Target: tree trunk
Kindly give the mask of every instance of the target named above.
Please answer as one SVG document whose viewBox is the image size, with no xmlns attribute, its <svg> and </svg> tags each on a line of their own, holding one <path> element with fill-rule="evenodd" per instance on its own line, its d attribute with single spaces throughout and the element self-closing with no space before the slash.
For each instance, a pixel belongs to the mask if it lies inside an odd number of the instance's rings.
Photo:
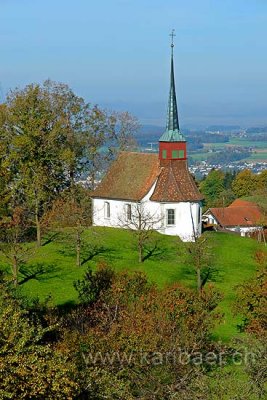
<svg viewBox="0 0 267 400">
<path fill-rule="evenodd" d="M 81 266 L 81 234 L 79 228 L 76 233 L 76 266 L 79 267 Z"/>
<path fill-rule="evenodd" d="M 39 204 L 37 199 L 36 198 L 35 205 L 35 214 L 36 232 L 37 246 L 40 247 L 41 247 L 41 225 L 39 215 Z"/>
<path fill-rule="evenodd" d="M 142 263 L 143 261 L 143 247 L 140 243 L 138 246 L 139 263 Z"/>
<path fill-rule="evenodd" d="M 201 273 L 201 269 L 199 268 L 197 268 L 197 287 L 199 292 L 201 292 L 202 288 L 202 284 Z"/>
<path fill-rule="evenodd" d="M 14 254 L 12 258 L 12 268 L 13 278 L 14 286 L 17 287 L 18 285 L 18 261 L 16 255 Z"/>
</svg>

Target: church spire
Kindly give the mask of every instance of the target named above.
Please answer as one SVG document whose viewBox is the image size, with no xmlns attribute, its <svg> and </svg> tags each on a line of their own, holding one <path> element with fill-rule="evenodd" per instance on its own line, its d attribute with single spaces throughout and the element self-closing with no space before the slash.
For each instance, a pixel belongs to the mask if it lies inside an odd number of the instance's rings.
<svg viewBox="0 0 267 400">
<path fill-rule="evenodd" d="M 173 53 L 174 43 L 174 38 L 175 34 L 173 29 L 170 35 L 171 37 L 171 62 L 170 85 L 169 96 L 168 107 L 167 118 L 166 129 L 163 135 L 161 136 L 160 141 L 166 141 L 170 142 L 175 141 L 185 141 L 184 137 L 180 132 L 179 125 L 177 105 L 175 86 L 174 69 Z"/>
<path fill-rule="evenodd" d="M 168 107 L 166 129 L 162 135 L 159 140 L 159 157 L 162 165 L 165 161 L 174 160 L 187 160 L 187 155 L 186 141 L 180 130 L 179 125 L 177 105 L 175 86 L 174 70 L 173 51 L 174 45 L 173 40 L 175 35 L 173 29 L 171 33 L 171 62 L 170 85 Z"/>
</svg>

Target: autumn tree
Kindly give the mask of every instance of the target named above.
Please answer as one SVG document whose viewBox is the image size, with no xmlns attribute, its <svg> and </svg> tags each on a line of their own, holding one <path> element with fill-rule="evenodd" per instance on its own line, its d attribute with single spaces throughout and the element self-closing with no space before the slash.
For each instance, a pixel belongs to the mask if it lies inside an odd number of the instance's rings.
<svg viewBox="0 0 267 400">
<path fill-rule="evenodd" d="M 38 400 L 45 399 L 73 399 L 78 392 L 78 385 L 75 381 L 75 366 L 70 363 L 69 357 L 67 351 L 63 352 L 52 343 L 47 343 L 47 338 L 49 334 L 56 327 L 50 326 L 43 328 L 37 318 L 32 315 L 22 307 L 21 301 L 14 298 L 8 289 L 5 283 L 1 282 L 0 287 L 0 368 L 1 372 L 0 389 L 0 399 L 34 399 Z"/>
<path fill-rule="evenodd" d="M 95 189 L 97 182 L 106 170 L 112 160 L 113 161 L 119 151 L 130 150 L 136 149 L 137 144 L 134 138 L 134 135 L 139 128 L 138 120 L 128 112 L 110 112 L 103 110 L 101 110 L 98 106 L 93 107 L 88 115 L 87 122 L 87 126 L 85 138 L 85 160 L 88 185 L 90 189 Z"/>
<path fill-rule="evenodd" d="M 257 184 L 259 191 L 267 192 L 267 170 L 263 170 L 258 176 L 257 174 Z"/>
<path fill-rule="evenodd" d="M 266 294 L 267 284 L 267 255 L 266 251 L 256 251 L 255 257 L 258 267 L 255 278 L 245 282 L 238 287 L 238 300 L 236 303 L 236 310 L 242 314 L 243 316 L 244 329 L 257 335 L 260 336 L 267 333 L 267 318 L 266 314 L 267 304 Z"/>
<path fill-rule="evenodd" d="M 64 187 L 71 185 L 80 170 L 83 147 L 82 142 L 82 134 L 85 124 L 85 116 L 88 112 L 88 107 L 81 98 L 77 97 L 66 85 L 49 81 L 45 81 L 43 85 L 35 84 L 28 85 L 24 89 L 11 91 L 7 97 L 5 108 L 5 118 L 0 129 L 5 132 L 5 147 L 8 155 L 5 160 L 6 166 L 12 177 L 12 197 L 20 195 L 20 201 L 25 202 L 27 208 L 31 211 L 36 228 L 38 245 L 41 245 L 41 218 L 50 203 Z"/>
<path fill-rule="evenodd" d="M 74 233 L 74 238 L 76 254 L 76 266 L 81 267 L 81 255 L 83 243 L 83 238 L 82 236 L 85 229 L 91 225 L 92 210 L 91 209 L 91 201 L 89 191 L 80 185 L 76 184 L 71 186 L 69 189 L 64 191 L 53 203 L 51 208 L 44 217 L 44 222 L 47 227 L 51 229 L 58 230 L 61 232 L 66 228 L 70 228 L 70 232 L 65 233 L 72 238 Z"/>
<path fill-rule="evenodd" d="M 248 196 L 252 194 L 257 188 L 257 180 L 255 176 L 251 170 L 245 169 L 237 174 L 235 178 L 232 183 L 232 187 L 233 191 L 237 197 Z"/>
<path fill-rule="evenodd" d="M 33 252 L 33 248 L 29 248 L 25 243 L 28 239 L 28 231 L 29 227 L 27 223 L 27 216 L 24 208 L 17 207 L 13 210 L 12 215 L 0 219 L 0 252 L 4 257 L 5 262 L 10 265 L 12 277 L 15 286 L 19 285 L 19 275 L 21 267 L 28 261 L 31 256 Z"/>
<path fill-rule="evenodd" d="M 266 295 L 267 285 L 267 255 L 266 251 L 258 250 L 255 255 L 255 258 L 258 266 L 256 276 L 238 287 L 237 292 L 237 298 L 235 306 L 235 311 L 241 314 L 243 318 L 243 324 L 242 329 L 246 331 L 247 335 L 244 341 L 244 346 L 250 351 L 251 357 L 249 358 L 245 369 L 250 379 L 249 380 L 251 387 L 251 395 L 256 395 L 256 398 L 261 399 L 266 398 L 267 392 L 266 388 L 267 376 L 267 359 L 266 355 L 267 341 L 267 319 L 266 315 L 267 303 Z"/>
<path fill-rule="evenodd" d="M 139 120 L 128 112 L 112 112 L 111 117 L 111 121 L 113 125 L 113 128 L 111 136 L 111 145 L 110 149 L 115 156 L 118 151 L 131 151 L 136 150 L 138 145 L 135 139 L 135 135 L 140 128 Z"/>
<path fill-rule="evenodd" d="M 78 326 L 79 335 L 75 334 L 77 327 L 77 312 L 69 316 L 69 332 L 64 336 L 65 346 L 71 348 L 78 357 L 84 368 L 80 368 L 80 377 L 81 387 L 89 398 L 93 393 L 112 392 L 115 388 L 125 391 L 121 398 L 173 399 L 171 398 L 188 399 L 205 398 L 204 393 L 201 398 L 203 370 L 193 365 L 194 353 L 200 351 L 206 351 L 212 347 L 209 336 L 214 323 L 217 319 L 213 311 L 221 297 L 214 289 L 204 290 L 201 297 L 194 291 L 183 287 L 178 284 L 159 289 L 148 281 L 144 273 L 138 272 L 129 274 L 125 271 L 110 276 L 109 270 L 102 269 L 83 277 L 90 280 L 81 287 L 89 288 L 89 302 L 85 299 L 87 306 L 80 307 L 80 312 L 84 315 L 82 331 Z M 88 384 L 88 375 L 98 373 L 94 384 Z M 105 386 L 96 383 L 102 381 L 107 377 Z M 184 361 L 188 357 L 189 362 Z"/>
<path fill-rule="evenodd" d="M 187 265 L 194 269 L 196 275 L 197 283 L 197 288 L 200 294 L 207 282 L 211 281 L 216 272 L 216 268 L 214 266 L 214 259 L 213 252 L 214 254 L 213 244 L 210 237 L 207 235 L 203 235 L 199 237 L 195 237 L 193 242 L 185 243 L 185 261 Z"/>
</svg>

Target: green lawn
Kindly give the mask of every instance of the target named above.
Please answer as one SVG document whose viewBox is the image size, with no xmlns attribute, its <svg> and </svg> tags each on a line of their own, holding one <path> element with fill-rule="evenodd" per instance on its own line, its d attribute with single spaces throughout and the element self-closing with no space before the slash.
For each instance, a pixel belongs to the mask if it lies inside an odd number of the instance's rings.
<svg viewBox="0 0 267 400">
<path fill-rule="evenodd" d="M 73 281 L 82 277 L 88 265 L 94 268 L 98 262 L 107 262 L 117 270 L 141 270 L 145 272 L 150 280 L 161 286 L 178 281 L 190 287 L 195 287 L 195 274 L 186 264 L 182 255 L 184 246 L 177 238 L 163 235 L 157 234 L 158 248 L 157 252 L 141 264 L 137 262 L 138 258 L 131 233 L 123 229 L 107 228 L 92 228 L 85 232 L 86 240 L 88 244 L 85 248 L 85 261 L 81 268 L 77 268 L 75 264 L 75 254 L 70 245 L 70 240 L 63 241 L 58 238 L 36 250 L 28 264 L 27 268 L 34 274 L 37 268 L 43 265 L 44 269 L 36 278 L 30 279 L 21 285 L 22 293 L 32 298 L 39 297 L 42 301 L 51 295 L 51 303 L 59 305 L 77 302 L 77 294 L 73 287 Z M 254 240 L 224 233 L 208 233 L 214 239 L 215 266 L 218 271 L 214 283 L 217 288 L 225 295 L 218 308 L 224 315 L 222 324 L 215 329 L 214 336 L 221 340 L 227 340 L 238 333 L 236 326 L 239 320 L 232 315 L 232 305 L 235 298 L 235 287 L 253 275 L 256 267 L 253 255 L 260 245 Z M 0 265 L 2 269 L 8 270 L 8 266 L 2 258 Z M 92 252 L 92 243 L 94 248 Z"/>
</svg>

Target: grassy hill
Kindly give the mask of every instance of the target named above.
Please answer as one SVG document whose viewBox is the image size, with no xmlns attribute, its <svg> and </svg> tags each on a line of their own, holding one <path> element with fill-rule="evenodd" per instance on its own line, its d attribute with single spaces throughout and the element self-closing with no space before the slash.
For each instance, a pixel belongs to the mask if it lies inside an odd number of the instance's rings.
<svg viewBox="0 0 267 400">
<path fill-rule="evenodd" d="M 25 268 L 26 274 L 20 278 L 25 281 L 21 286 L 22 293 L 32 298 L 39 297 L 43 302 L 49 295 L 52 303 L 58 305 L 77 302 L 77 294 L 73 286 L 73 281 L 81 278 L 89 265 L 93 268 L 100 262 L 107 262 L 117 270 L 127 269 L 131 271 L 138 270 L 144 271 L 150 280 L 161 286 L 179 281 L 185 285 L 192 287 L 197 286 L 194 271 L 186 264 L 184 254 L 184 245 L 178 238 L 164 235 L 156 234 L 157 248 L 142 264 L 138 263 L 138 257 L 132 234 L 126 230 L 111 228 L 90 228 L 85 233 L 85 244 L 83 252 L 83 264 L 81 268 L 77 268 L 75 264 L 75 252 L 71 245 L 71 231 L 67 232 L 69 237 L 57 236 L 38 249 L 34 249 L 32 256 Z M 223 293 L 224 297 L 218 308 L 224 315 L 222 324 L 215 329 L 214 335 L 217 339 L 225 341 L 239 333 L 236 326 L 239 321 L 238 317 L 233 317 L 232 310 L 232 305 L 235 299 L 236 286 L 252 276 L 255 272 L 256 266 L 253 256 L 255 252 L 261 245 L 251 239 L 230 234 L 209 232 L 214 244 L 214 265 L 217 271 L 213 284 Z M 0 267 L 5 270 L 10 271 L 3 257 L 0 261 Z"/>
</svg>

